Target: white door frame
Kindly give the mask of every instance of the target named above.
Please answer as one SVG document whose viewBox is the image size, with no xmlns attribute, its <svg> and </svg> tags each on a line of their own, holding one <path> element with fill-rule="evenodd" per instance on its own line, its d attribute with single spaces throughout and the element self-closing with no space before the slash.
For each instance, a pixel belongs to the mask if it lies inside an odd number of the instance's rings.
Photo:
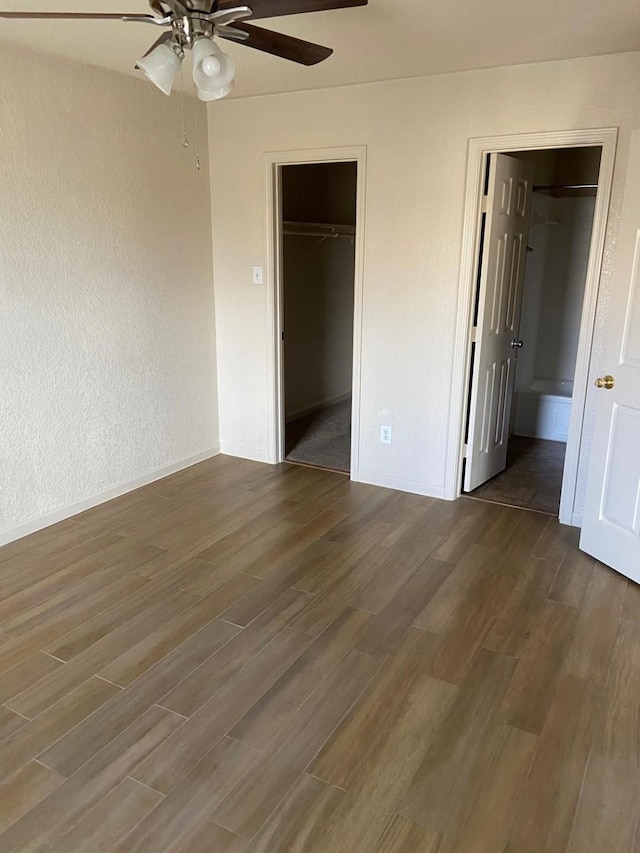
<svg viewBox="0 0 640 853">
<path fill-rule="evenodd" d="M 281 167 L 288 165 L 351 162 L 357 162 L 357 184 L 355 257 L 351 444 L 350 478 L 358 480 L 360 437 L 362 335 L 364 276 L 366 157 L 366 146 L 347 147 L 270 152 L 264 158 L 267 210 L 267 281 L 269 354 L 267 367 L 269 384 L 272 389 L 268 402 L 269 452 L 268 461 L 274 464 L 284 461 L 285 447 L 284 372 L 282 338 L 283 324 L 282 240 L 282 216 Z"/>
<path fill-rule="evenodd" d="M 612 183 L 618 131 L 616 127 L 521 134 L 469 139 L 465 196 L 463 236 L 459 283 L 450 417 L 445 482 L 445 497 L 453 501 L 462 493 L 463 448 L 467 415 L 473 308 L 480 248 L 481 215 L 486 159 L 487 154 L 544 149 L 602 146 L 602 153 L 589 256 L 578 348 L 572 405 L 559 515 L 561 523 L 579 526 L 580 520 L 574 509 L 589 368 Z"/>
</svg>

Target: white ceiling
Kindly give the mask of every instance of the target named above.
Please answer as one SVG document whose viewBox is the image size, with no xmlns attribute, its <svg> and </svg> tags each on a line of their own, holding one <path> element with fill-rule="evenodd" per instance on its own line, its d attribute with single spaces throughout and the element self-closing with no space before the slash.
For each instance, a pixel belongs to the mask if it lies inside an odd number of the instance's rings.
<svg viewBox="0 0 640 853">
<path fill-rule="evenodd" d="M 547 60 L 640 50 L 640 4 L 635 0 L 370 0 L 369 6 L 256 22 L 262 25 L 335 48 L 335 53 L 327 62 L 309 69 L 227 42 L 223 43 L 238 63 L 236 97 L 315 88 Z M 133 74 L 135 61 L 160 34 L 156 28 L 139 24 L 115 22 L 19 22 L 0 19 L 0 40 L 8 40 L 87 63 Z M 0 0 L 1 10 L 148 12 L 147 0 Z"/>
</svg>

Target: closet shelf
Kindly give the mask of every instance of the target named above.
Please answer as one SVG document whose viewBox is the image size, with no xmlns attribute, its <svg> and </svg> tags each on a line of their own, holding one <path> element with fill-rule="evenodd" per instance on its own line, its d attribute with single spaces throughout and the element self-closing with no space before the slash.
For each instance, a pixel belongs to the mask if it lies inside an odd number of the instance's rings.
<svg viewBox="0 0 640 853">
<path fill-rule="evenodd" d="M 303 236 L 321 238 L 330 238 L 334 239 L 342 237 L 355 237 L 356 231 L 355 226 L 339 224 L 300 222 L 289 221 L 283 221 L 283 234 L 290 236 Z"/>
<path fill-rule="evenodd" d="M 556 197 L 582 197 L 597 196 L 598 184 L 564 184 L 562 185 L 533 185 L 533 192 L 537 192 Z"/>
</svg>

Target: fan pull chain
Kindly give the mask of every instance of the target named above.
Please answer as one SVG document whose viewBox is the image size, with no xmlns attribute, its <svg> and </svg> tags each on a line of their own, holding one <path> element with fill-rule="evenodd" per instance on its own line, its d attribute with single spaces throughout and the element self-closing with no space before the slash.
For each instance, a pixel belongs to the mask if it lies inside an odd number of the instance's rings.
<svg viewBox="0 0 640 853">
<path fill-rule="evenodd" d="M 185 114 L 185 104 L 184 81 L 184 76 L 183 65 L 182 62 L 180 66 L 181 82 L 181 102 L 182 124 L 182 147 L 186 149 L 189 147 L 189 143 L 186 129 Z"/>
<path fill-rule="evenodd" d="M 197 88 L 194 82 L 195 118 L 195 124 L 196 146 L 196 162 L 197 170 L 201 171 L 201 166 L 199 144 L 199 135 L 198 112 L 198 103 Z"/>
</svg>

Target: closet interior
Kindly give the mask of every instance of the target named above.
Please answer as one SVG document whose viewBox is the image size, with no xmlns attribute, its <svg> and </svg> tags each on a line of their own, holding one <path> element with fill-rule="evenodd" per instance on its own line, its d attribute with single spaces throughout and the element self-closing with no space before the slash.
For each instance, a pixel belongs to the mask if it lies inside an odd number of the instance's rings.
<svg viewBox="0 0 640 853">
<path fill-rule="evenodd" d="M 285 450 L 286 461 L 315 466 L 348 473 L 350 469 L 353 348 L 357 164 L 352 162 L 283 165 L 281 174 L 282 222 L 282 296 Z"/>
</svg>

